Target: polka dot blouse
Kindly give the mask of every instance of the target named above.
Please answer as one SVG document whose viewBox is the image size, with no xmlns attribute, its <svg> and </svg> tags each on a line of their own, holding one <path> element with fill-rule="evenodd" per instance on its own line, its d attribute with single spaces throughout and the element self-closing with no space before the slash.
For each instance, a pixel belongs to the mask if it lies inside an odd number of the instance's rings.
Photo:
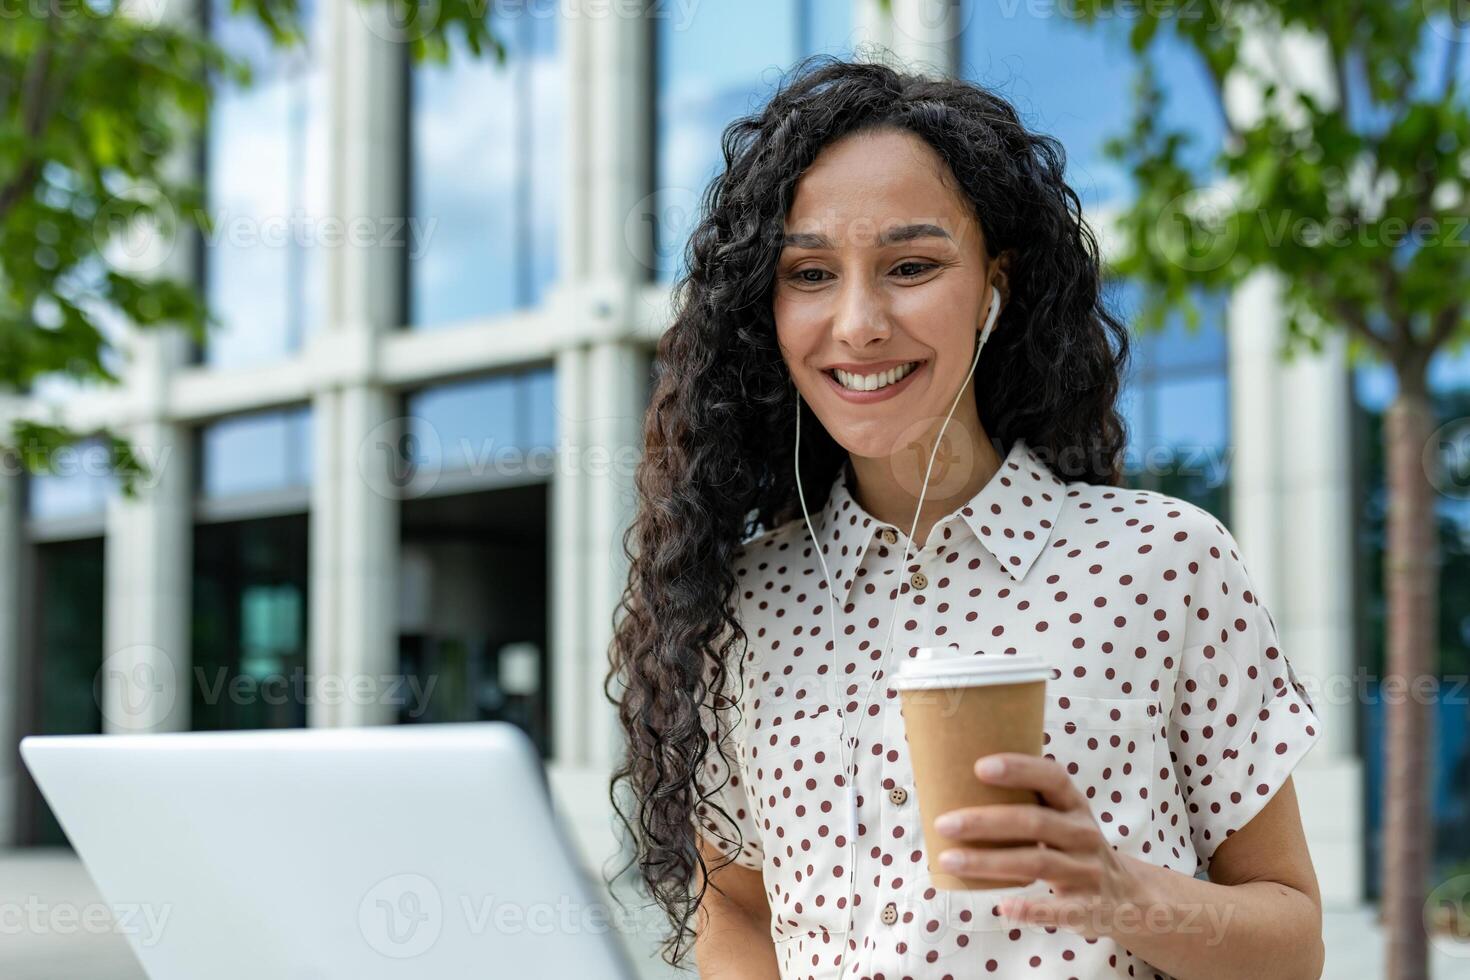
<svg viewBox="0 0 1470 980">
<path fill-rule="evenodd" d="M 1191 876 L 1208 869 L 1215 848 L 1261 809 L 1320 734 L 1312 703 L 1280 649 L 1274 624 L 1255 594 L 1231 534 L 1203 509 L 1155 492 L 1061 482 L 1023 441 L 1015 443 L 996 475 L 966 504 L 940 520 L 899 571 L 905 531 L 873 519 L 852 497 L 850 468 L 843 465 L 821 510 L 812 512 L 815 545 L 801 516 L 744 542 L 736 565 L 739 619 L 750 641 L 722 699 L 705 701 L 705 729 L 715 738 L 714 703 L 720 702 L 721 754 L 712 746 L 694 784 L 702 798 L 693 816 L 700 831 L 740 865 L 762 872 L 771 912 L 770 931 L 783 978 L 836 977 L 839 948 L 847 943 L 842 974 L 870 978 L 1069 977 L 1162 977 L 1118 941 L 1009 921 L 981 891 L 941 891 L 932 886 L 894 678 L 897 660 L 884 665 L 882 648 L 899 595 L 892 657 L 913 657 L 919 647 L 955 644 L 972 656 L 1039 655 L 1049 663 L 1043 751 L 1066 767 L 1113 848 Z M 844 717 L 858 803 L 855 892 L 848 906 L 849 821 L 841 751 Z M 837 668 L 833 671 L 827 588 L 815 547 L 822 548 L 840 597 Z"/>
</svg>

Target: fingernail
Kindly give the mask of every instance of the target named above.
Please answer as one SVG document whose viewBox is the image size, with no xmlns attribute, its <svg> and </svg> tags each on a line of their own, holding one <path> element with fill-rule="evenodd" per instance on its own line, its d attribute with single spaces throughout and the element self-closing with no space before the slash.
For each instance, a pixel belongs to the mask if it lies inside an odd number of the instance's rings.
<svg viewBox="0 0 1470 980">
<path fill-rule="evenodd" d="M 958 817 L 952 814 L 945 814 L 938 817 L 935 822 L 935 828 L 937 832 L 948 835 L 952 835 L 960 829 L 960 821 Z"/>
<path fill-rule="evenodd" d="M 1004 773 L 1004 760 L 991 756 L 980 759 L 977 763 L 975 768 L 978 775 L 983 778 L 998 777 Z"/>
<path fill-rule="evenodd" d="M 940 863 L 941 867 L 947 870 L 956 871 L 962 869 L 963 861 L 962 855 L 957 851 L 953 850 L 947 850 L 940 854 Z"/>
</svg>

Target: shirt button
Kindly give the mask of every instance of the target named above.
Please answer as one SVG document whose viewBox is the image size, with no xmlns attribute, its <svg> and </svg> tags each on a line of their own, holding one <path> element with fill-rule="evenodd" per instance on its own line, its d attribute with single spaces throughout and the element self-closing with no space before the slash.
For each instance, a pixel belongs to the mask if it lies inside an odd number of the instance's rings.
<svg viewBox="0 0 1470 980">
<path fill-rule="evenodd" d="M 889 796 L 892 803 L 896 805 L 901 805 L 906 802 L 908 795 L 906 790 L 902 787 L 895 787 L 890 791 Z"/>
<path fill-rule="evenodd" d="M 894 902 L 889 902 L 884 907 L 881 914 L 882 921 L 886 924 L 892 924 L 896 922 L 898 917 L 896 906 Z"/>
<path fill-rule="evenodd" d="M 884 528 L 880 533 L 880 538 L 887 544 L 892 545 L 897 543 L 897 534 L 890 528 Z"/>
<path fill-rule="evenodd" d="M 910 581 L 911 586 L 915 589 L 924 589 L 928 583 L 927 578 L 922 571 L 917 571 L 912 574 Z"/>
</svg>

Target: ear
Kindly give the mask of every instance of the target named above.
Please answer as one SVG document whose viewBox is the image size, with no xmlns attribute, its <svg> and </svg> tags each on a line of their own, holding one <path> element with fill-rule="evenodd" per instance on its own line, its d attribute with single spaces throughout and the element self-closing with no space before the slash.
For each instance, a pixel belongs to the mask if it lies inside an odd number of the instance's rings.
<svg viewBox="0 0 1470 980">
<path fill-rule="evenodd" d="M 1008 250 L 1000 255 L 994 262 L 994 272 L 991 279 L 992 284 L 999 290 L 1003 307 L 1010 300 L 1009 277 L 1012 252 Z"/>
</svg>

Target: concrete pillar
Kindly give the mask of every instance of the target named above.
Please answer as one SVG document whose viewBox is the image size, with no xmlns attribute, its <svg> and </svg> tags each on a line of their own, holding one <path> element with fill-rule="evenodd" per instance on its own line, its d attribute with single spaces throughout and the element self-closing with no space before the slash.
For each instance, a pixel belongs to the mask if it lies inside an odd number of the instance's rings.
<svg viewBox="0 0 1470 980">
<path fill-rule="evenodd" d="M 391 394 L 367 384 L 323 391 L 313 400 L 315 468 L 311 501 L 309 560 L 311 618 L 308 661 L 313 693 L 308 706 L 308 725 L 316 727 L 394 724 L 398 707 L 381 696 L 394 691 L 383 679 L 398 672 L 397 590 L 399 550 L 399 502 L 386 472 L 388 456 L 380 448 L 398 445 L 397 402 Z M 377 475 L 368 468 L 382 467 Z"/>
<path fill-rule="evenodd" d="M 1280 367 L 1283 387 L 1292 393 L 1292 410 L 1281 419 L 1284 449 L 1280 491 L 1285 577 L 1280 594 L 1286 604 L 1280 626 L 1295 666 L 1319 678 L 1349 678 L 1355 669 L 1351 600 L 1351 571 L 1354 560 L 1351 493 L 1354 485 L 1350 427 L 1351 399 L 1344 336 L 1334 333 L 1319 356 L 1303 357 Z M 1317 752 L 1333 756 L 1350 756 L 1355 750 L 1356 701 L 1339 689 L 1326 688 L 1316 700 L 1325 730 Z"/>
<path fill-rule="evenodd" d="M 880 0 L 853 0 L 854 44 L 854 58 L 861 59 L 884 61 L 886 52 L 892 53 L 895 42 L 893 15 L 884 8 Z"/>
<path fill-rule="evenodd" d="M 1252 578 L 1262 596 L 1278 597 L 1282 592 L 1281 513 L 1280 503 L 1282 480 L 1280 361 L 1280 284 L 1276 277 L 1261 271 L 1234 290 L 1227 315 L 1231 449 L 1231 526 Z"/>
<path fill-rule="evenodd" d="M 559 363 L 573 366 L 585 382 L 585 401 L 575 487 L 557 496 L 563 507 L 574 509 L 580 496 L 587 529 L 585 541 L 570 565 L 559 560 L 556 575 L 575 575 L 581 586 L 582 666 L 576 675 L 583 687 L 585 764 L 608 770 L 621 753 L 623 743 L 614 708 L 601 691 L 612 638 L 611 617 L 627 580 L 627 562 L 621 558 L 621 535 L 633 515 L 632 458 L 638 444 L 642 410 L 640 382 L 647 372 L 647 355 L 636 341 L 611 339 L 591 345 L 584 355 L 565 355 Z M 645 236 L 630 237 L 628 219 L 649 195 L 653 130 L 651 76 L 646 67 L 652 54 L 650 24 L 644 19 L 585 15 L 576 30 L 585 31 L 573 50 L 585 51 L 586 71 L 570 88 L 578 90 L 578 112 L 592 123 L 584 136 L 597 149 L 587 170 L 586 271 L 589 283 L 620 297 L 635 297 L 654 267 L 650 243 Z M 635 306 L 621 302 L 618 316 L 630 316 Z"/>
<path fill-rule="evenodd" d="M 652 54 L 651 25 L 647 19 L 611 16 L 585 13 L 572 20 L 582 22 L 573 30 L 586 32 L 576 44 L 586 44 L 586 73 L 567 89 L 579 89 L 577 115 L 591 124 L 580 137 L 592 159 L 582 173 L 587 182 L 585 242 L 587 273 L 596 279 L 624 278 L 640 285 L 647 280 L 654 265 L 649 235 L 630 235 L 629 219 L 650 192 L 653 127 L 650 61 Z M 591 11 L 602 7 L 596 0 L 584 0 Z"/>
<path fill-rule="evenodd" d="M 404 61 L 408 52 L 385 19 L 365 15 L 354 0 L 330 0 L 327 49 L 331 130 L 329 171 L 335 176 L 329 213 L 353 228 L 377 227 L 382 234 L 350 236 L 327 252 L 328 321 L 312 338 L 305 353 L 314 378 L 314 466 L 310 527 L 310 626 L 308 672 L 314 680 L 307 721 L 312 726 L 384 724 L 396 721 L 397 707 L 382 696 L 393 690 L 383 679 L 398 671 L 397 596 L 399 549 L 399 503 L 390 454 L 379 450 L 398 445 L 397 396 L 383 388 L 377 379 L 377 342 L 383 333 L 397 328 L 402 306 L 402 236 L 388 234 L 407 209 L 402 192 Z"/>
<path fill-rule="evenodd" d="M 588 444 L 587 421 L 590 415 L 589 358 L 585 346 L 561 350 L 555 364 L 559 430 L 557 434 L 559 464 L 552 479 L 550 525 L 551 552 L 551 713 L 553 721 L 553 756 L 560 765 L 582 765 L 588 757 L 587 716 L 594 692 L 586 680 L 590 662 L 592 617 L 587 614 L 586 584 L 582 572 L 587 566 L 586 558 L 589 548 L 588 508 L 589 482 L 580 450 Z"/>
<path fill-rule="evenodd" d="M 1280 356 L 1284 337 L 1283 287 L 1276 274 L 1262 270 L 1236 290 L 1229 315 L 1232 434 L 1232 528 L 1262 599 L 1274 615 L 1284 652 L 1311 693 L 1323 725 L 1323 737 L 1293 777 L 1325 904 L 1354 905 L 1363 899 L 1363 763 L 1356 753 L 1355 649 L 1351 603 L 1353 560 L 1350 373 L 1341 334 L 1333 334 L 1321 353 L 1300 352 L 1289 364 Z M 1262 66 L 1291 65 L 1293 76 L 1279 81 L 1302 88 L 1329 104 L 1333 98 L 1320 41 L 1301 34 L 1280 35 L 1264 27 L 1251 33 L 1246 55 Z M 1245 76 L 1236 74 L 1226 89 L 1231 116 L 1244 126 L 1267 108 Z"/>
<path fill-rule="evenodd" d="M 592 237 L 587 217 L 590 213 L 595 175 L 606 148 L 595 145 L 593 130 L 596 109 L 591 82 L 594 62 L 592 20 L 579 9 L 576 16 L 560 17 L 558 23 L 563 95 L 563 120 L 562 139 L 564 150 L 562 202 L 559 231 L 559 280 L 563 287 L 583 280 L 590 274 Z"/>
<path fill-rule="evenodd" d="M 17 845 L 19 832 L 17 811 L 20 763 L 16 747 L 19 731 L 17 694 L 19 690 L 21 657 L 20 616 L 20 566 L 23 548 L 21 502 L 22 479 L 19 474 L 18 462 L 0 456 L 0 848 Z"/>
<path fill-rule="evenodd" d="M 558 416 L 558 464 L 552 477 L 550 508 L 551 705 L 554 771 L 580 771 L 588 762 L 589 646 L 588 590 L 583 572 L 588 544 L 588 482 L 581 461 L 589 412 L 589 380 L 587 346 L 580 345 L 559 350 L 555 363 Z M 607 193 L 599 184 L 603 152 L 595 145 L 593 131 L 598 111 L 596 65 L 607 65 L 608 59 L 600 53 L 607 43 L 598 39 L 594 20 L 580 7 L 574 16 L 562 18 L 558 24 L 564 99 L 563 143 L 566 149 L 560 232 L 559 286 L 549 301 L 563 308 L 567 316 L 585 315 L 585 304 L 579 302 L 579 287 L 593 275 L 595 237 L 590 219 L 594 199 Z"/>
<path fill-rule="evenodd" d="M 1352 540 L 1350 413 L 1348 370 L 1342 344 L 1335 338 L 1320 355 L 1303 354 L 1288 365 L 1279 354 L 1283 328 L 1279 279 L 1263 271 L 1241 286 L 1233 297 L 1229 319 L 1232 440 L 1232 529 L 1262 601 L 1273 613 L 1283 650 L 1311 694 L 1322 721 L 1323 737 L 1294 774 L 1303 820 L 1312 849 L 1325 902 L 1338 905 L 1359 903 L 1363 894 L 1363 763 L 1356 753 L 1355 647 L 1351 606 Z"/>
<path fill-rule="evenodd" d="M 150 472 L 139 483 L 135 497 L 112 497 L 106 507 L 104 554 L 104 645 L 99 687 L 103 732 L 163 732 L 189 729 L 192 694 L 191 608 L 193 501 L 192 431 L 169 419 L 169 388 L 173 374 L 189 361 L 189 343 L 181 333 L 128 329 L 121 338 L 130 362 L 125 381 L 130 423 L 121 432 Z M 136 228 L 128 249 L 108 259 L 141 277 L 157 276 L 187 281 L 193 277 L 195 238 L 144 225 Z M 198 0 L 166 0 L 159 16 L 172 23 L 190 22 L 197 16 Z M 191 152 L 177 152 L 165 163 L 176 178 L 197 177 L 197 159 Z"/>
<path fill-rule="evenodd" d="M 1343 335 L 1336 334 L 1320 356 L 1306 357 L 1280 367 L 1283 389 L 1292 393 L 1292 409 L 1283 419 L 1284 456 L 1279 501 L 1284 559 L 1279 620 L 1282 645 L 1306 683 L 1316 683 L 1311 692 L 1323 726 L 1323 736 L 1296 779 L 1324 898 L 1336 904 L 1357 904 L 1362 898 L 1365 876 L 1362 846 L 1366 824 L 1362 761 L 1356 754 L 1358 707 L 1351 576 L 1354 565 L 1352 512 L 1351 389 Z"/>
<path fill-rule="evenodd" d="M 962 25 L 961 8 L 957 0 L 893 0 L 891 36 L 894 53 L 911 69 L 941 77 L 955 73 L 958 63 L 958 40 Z"/>
<path fill-rule="evenodd" d="M 602 679 L 607 669 L 612 637 L 611 616 L 627 582 L 628 564 L 622 549 L 622 535 L 634 517 L 636 502 L 633 475 L 644 407 L 649 358 L 643 347 L 628 343 L 607 343 L 594 346 L 589 357 L 590 412 L 584 461 L 587 477 L 589 538 L 584 567 L 589 590 L 587 649 L 589 653 L 589 754 L 591 763 L 610 767 L 620 750 L 622 737 L 613 708 L 602 692 Z"/>
<path fill-rule="evenodd" d="M 104 574 L 104 642 L 101 681 L 103 731 L 110 733 L 178 731 L 189 729 L 192 694 L 191 606 L 192 556 L 192 434 L 187 428 L 156 418 L 129 427 L 124 434 L 153 471 L 132 499 L 118 495 L 108 500 L 105 519 Z"/>
</svg>

